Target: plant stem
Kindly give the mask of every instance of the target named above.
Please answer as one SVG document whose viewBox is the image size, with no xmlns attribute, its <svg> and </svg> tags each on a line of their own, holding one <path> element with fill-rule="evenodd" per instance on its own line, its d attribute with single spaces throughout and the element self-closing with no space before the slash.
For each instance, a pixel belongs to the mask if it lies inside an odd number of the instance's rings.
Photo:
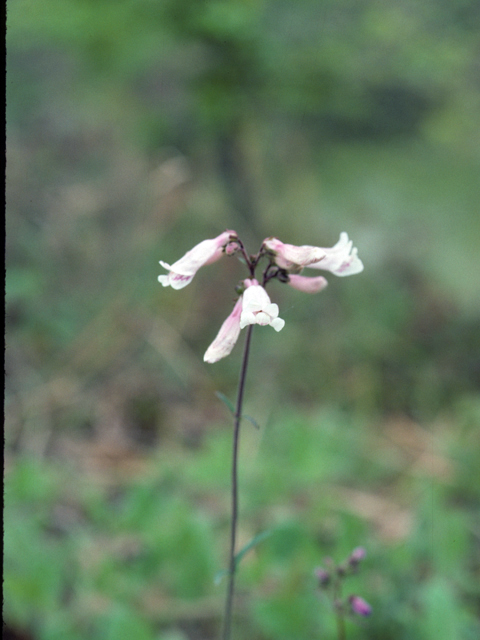
<svg viewBox="0 0 480 640">
<path fill-rule="evenodd" d="M 345 629 L 345 623 L 344 616 L 342 611 L 337 611 L 336 614 L 337 628 L 338 640 L 346 640 Z"/>
<path fill-rule="evenodd" d="M 238 387 L 236 407 L 234 419 L 233 447 L 232 466 L 232 509 L 229 566 L 229 580 L 225 608 L 223 635 L 223 640 L 229 640 L 231 636 L 232 613 L 235 582 L 236 562 L 235 555 L 236 537 L 238 513 L 238 454 L 239 436 L 245 385 L 248 362 L 253 325 L 249 325 L 246 334 L 243 357 Z"/>
<path fill-rule="evenodd" d="M 337 575 L 335 579 L 333 597 L 333 603 L 335 610 L 336 616 L 337 630 L 337 634 L 338 640 L 346 640 L 346 636 L 345 621 L 343 605 L 341 595 L 342 588 L 341 581 L 340 577 Z"/>
</svg>

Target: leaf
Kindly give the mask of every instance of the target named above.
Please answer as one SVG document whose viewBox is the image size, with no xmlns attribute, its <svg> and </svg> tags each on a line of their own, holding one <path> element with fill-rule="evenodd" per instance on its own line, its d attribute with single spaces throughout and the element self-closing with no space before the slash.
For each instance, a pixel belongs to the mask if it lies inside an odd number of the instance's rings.
<svg viewBox="0 0 480 640">
<path fill-rule="evenodd" d="M 218 586 L 221 582 L 223 578 L 229 574 L 229 570 L 225 569 L 221 569 L 223 570 L 218 571 L 214 577 L 214 582 L 215 586 Z"/>
<path fill-rule="evenodd" d="M 229 410 L 233 417 L 235 414 L 235 408 L 233 404 L 229 398 L 222 393 L 216 390 L 215 394 L 225 405 Z"/>
<path fill-rule="evenodd" d="M 242 417 L 247 420 L 258 430 L 260 430 L 260 426 L 256 420 L 254 418 L 249 415 L 243 415 Z"/>
<path fill-rule="evenodd" d="M 274 532 L 270 529 L 262 532 L 258 534 L 243 547 L 235 556 L 235 568 L 237 568 L 240 562 L 249 550 L 268 537 Z M 229 574 L 229 569 L 223 569 L 218 572 L 215 576 L 214 581 L 215 585 L 219 585 L 223 578 Z"/>
<path fill-rule="evenodd" d="M 273 533 L 273 529 L 269 529 L 258 534 L 249 542 L 236 554 L 235 559 L 235 563 L 237 567 L 239 563 L 249 550 L 268 537 Z"/>
<path fill-rule="evenodd" d="M 215 394 L 224 404 L 228 409 L 233 417 L 235 417 L 236 410 L 234 405 L 230 399 L 222 393 L 216 390 Z M 242 418 L 247 420 L 259 431 L 260 427 L 256 420 L 252 417 L 250 415 L 242 414 Z"/>
</svg>

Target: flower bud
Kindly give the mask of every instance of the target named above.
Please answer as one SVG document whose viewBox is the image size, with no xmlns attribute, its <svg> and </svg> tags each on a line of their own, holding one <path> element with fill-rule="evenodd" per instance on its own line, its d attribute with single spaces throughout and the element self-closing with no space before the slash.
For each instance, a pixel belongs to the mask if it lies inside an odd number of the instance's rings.
<svg viewBox="0 0 480 640">
<path fill-rule="evenodd" d="M 239 248 L 238 243 L 233 241 L 234 242 L 230 242 L 226 245 L 224 250 L 226 255 L 231 256 L 238 252 Z"/>
<path fill-rule="evenodd" d="M 352 568 L 356 568 L 360 562 L 361 561 L 365 558 L 366 554 L 366 552 L 365 548 L 361 547 L 356 547 L 352 552 L 348 559 L 348 563 Z"/>
<path fill-rule="evenodd" d="M 318 292 L 325 288 L 328 284 L 327 280 L 323 276 L 313 277 L 305 277 L 301 275 L 291 274 L 288 277 L 288 284 L 293 288 L 301 291 L 307 293 L 313 294 Z"/>
<path fill-rule="evenodd" d="M 315 575 L 319 582 L 319 587 L 324 588 L 326 588 L 329 584 L 331 580 L 331 576 L 329 572 L 321 567 L 318 567 L 315 571 Z"/>
<path fill-rule="evenodd" d="M 351 608 L 352 612 L 358 615 L 364 616 L 365 617 L 371 615 L 372 610 L 371 606 L 362 598 L 356 595 L 352 595 L 349 597 L 349 601 Z"/>
</svg>

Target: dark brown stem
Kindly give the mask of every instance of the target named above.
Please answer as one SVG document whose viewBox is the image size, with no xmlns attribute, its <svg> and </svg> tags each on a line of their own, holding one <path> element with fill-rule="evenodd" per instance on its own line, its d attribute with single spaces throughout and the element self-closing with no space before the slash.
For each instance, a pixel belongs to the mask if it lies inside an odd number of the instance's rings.
<svg viewBox="0 0 480 640">
<path fill-rule="evenodd" d="M 246 377 L 253 325 L 249 325 L 247 331 L 238 388 L 236 408 L 234 419 L 233 448 L 232 463 L 232 510 L 229 563 L 229 580 L 226 599 L 224 621 L 223 635 L 222 636 L 223 640 L 230 640 L 232 623 L 232 614 L 235 584 L 236 562 L 235 554 L 238 511 L 238 459 L 239 437 Z"/>
</svg>

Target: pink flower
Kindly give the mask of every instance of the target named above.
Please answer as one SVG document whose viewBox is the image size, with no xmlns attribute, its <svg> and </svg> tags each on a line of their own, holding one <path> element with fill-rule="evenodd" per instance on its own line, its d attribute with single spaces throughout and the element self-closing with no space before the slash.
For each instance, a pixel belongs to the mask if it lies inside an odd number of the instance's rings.
<svg viewBox="0 0 480 640">
<path fill-rule="evenodd" d="M 253 279 L 244 281 L 246 288 L 243 295 L 242 311 L 240 321 L 240 329 L 250 324 L 270 325 L 278 332 L 284 327 L 285 321 L 278 317 L 279 310 L 277 304 L 271 302 L 267 293 L 263 287 L 258 284 L 257 280 Z"/>
<path fill-rule="evenodd" d="M 181 289 L 189 284 L 200 267 L 216 261 L 222 256 L 224 248 L 237 235 L 235 231 L 228 230 L 213 239 L 208 239 L 201 242 L 188 252 L 180 259 L 172 265 L 170 265 L 160 260 L 160 264 L 169 271 L 168 275 L 162 275 L 158 276 L 158 281 L 165 287 L 170 285 L 174 289 Z"/>
<path fill-rule="evenodd" d="M 371 614 L 372 610 L 371 606 L 362 598 L 356 595 L 349 596 L 349 601 L 352 611 L 357 614 L 363 616 L 368 616 Z"/>
<path fill-rule="evenodd" d="M 280 268 L 297 273 L 304 267 L 327 270 L 338 276 L 354 275 L 363 271 L 363 262 L 358 258 L 357 250 L 349 239 L 347 233 L 341 232 L 339 241 L 331 248 L 324 248 L 309 246 L 297 246 L 286 244 L 275 238 L 268 238 L 263 243 L 267 250 L 274 255 L 275 262 Z"/>
<path fill-rule="evenodd" d="M 278 305 L 271 303 L 270 299 L 264 288 L 260 286 L 255 279 L 248 279 L 243 282 L 246 288 L 243 294 L 237 301 L 231 313 L 223 323 L 215 339 L 208 348 L 204 356 L 204 362 L 214 363 L 230 354 L 238 339 L 241 329 L 250 324 L 271 325 L 277 332 L 283 328 L 285 321 L 278 317 Z"/>
<path fill-rule="evenodd" d="M 366 551 L 364 547 L 356 547 L 352 552 L 348 558 L 348 562 L 352 567 L 356 567 L 359 563 L 361 561 L 366 557 Z"/>
<path fill-rule="evenodd" d="M 314 262 L 308 265 L 311 268 L 327 270 L 338 276 L 347 276 L 356 274 L 361 272 L 364 268 L 362 261 L 358 258 L 357 249 L 353 247 L 353 242 L 349 240 L 347 232 L 341 232 L 339 241 L 331 248 L 322 249 L 325 253 L 325 257 L 318 262 Z"/>
<path fill-rule="evenodd" d="M 328 281 L 322 276 L 314 277 L 305 277 L 301 275 L 289 274 L 288 279 L 288 283 L 291 287 L 300 291 L 313 294 L 317 293 L 323 289 L 328 285 Z"/>
<path fill-rule="evenodd" d="M 325 256 L 325 252 L 322 248 L 307 245 L 301 246 L 297 246 L 289 244 L 285 244 L 276 238 L 272 237 L 264 240 L 263 245 L 267 250 L 275 256 L 275 262 L 280 268 L 288 270 L 292 269 L 297 270 L 319 261 Z"/>
<path fill-rule="evenodd" d="M 230 354 L 240 334 L 240 318 L 242 310 L 242 296 L 240 296 L 235 305 L 233 310 L 222 325 L 215 339 L 207 350 L 204 356 L 204 361 L 210 363 L 214 363 Z"/>
<path fill-rule="evenodd" d="M 317 578 L 319 582 L 319 586 L 324 588 L 328 586 L 329 585 L 331 581 L 331 577 L 330 572 L 326 570 L 322 567 L 318 567 L 315 571 L 315 575 Z"/>
</svg>

